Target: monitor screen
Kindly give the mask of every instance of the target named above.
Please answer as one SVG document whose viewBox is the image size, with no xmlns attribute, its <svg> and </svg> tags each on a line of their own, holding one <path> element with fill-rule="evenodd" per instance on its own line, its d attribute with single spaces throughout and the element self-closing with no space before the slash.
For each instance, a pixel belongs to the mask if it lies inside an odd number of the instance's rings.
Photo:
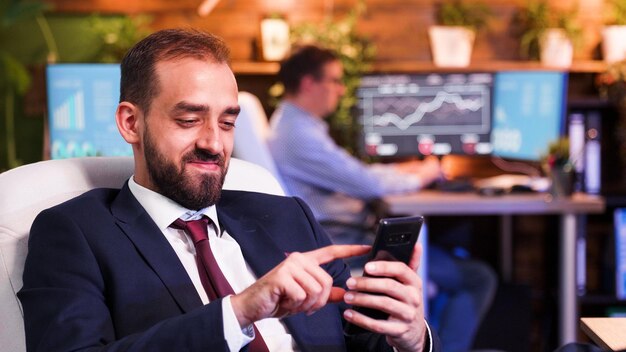
<svg viewBox="0 0 626 352">
<path fill-rule="evenodd" d="M 504 158 L 533 161 L 539 161 L 547 151 L 550 143 L 558 139 L 564 133 L 564 121 L 567 92 L 567 74 L 562 72 L 548 71 L 521 71 L 519 72 L 500 72 L 496 74 L 494 93 L 494 114 L 492 132 L 493 155 Z"/>
<path fill-rule="evenodd" d="M 442 155 L 451 154 L 474 155 L 490 154 L 491 150 L 490 140 L 491 124 L 491 99 L 493 80 L 493 73 L 449 73 L 447 74 L 409 74 L 365 75 L 357 91 L 359 116 L 362 124 L 362 152 L 369 156 L 386 157 L 420 155 Z"/>
<path fill-rule="evenodd" d="M 115 121 L 115 113 L 119 100 L 120 74 L 120 67 L 116 64 L 53 64 L 46 67 L 48 115 L 50 144 L 50 155 L 52 159 L 89 156 L 117 156 L 132 155 L 132 147 L 125 142 L 118 132 Z"/>
</svg>

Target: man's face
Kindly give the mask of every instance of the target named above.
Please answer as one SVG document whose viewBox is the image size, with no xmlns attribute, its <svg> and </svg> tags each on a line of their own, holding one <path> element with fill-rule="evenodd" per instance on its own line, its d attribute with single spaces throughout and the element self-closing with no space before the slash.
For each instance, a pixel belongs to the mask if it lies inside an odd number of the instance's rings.
<svg viewBox="0 0 626 352">
<path fill-rule="evenodd" d="M 313 92 L 315 99 L 319 104 L 320 112 L 322 117 L 329 115 L 335 111 L 341 98 L 345 93 L 346 89 L 343 83 L 343 68 L 341 62 L 337 60 L 326 63 L 322 68 L 322 75 L 320 78 L 315 80 L 315 85 Z"/>
<path fill-rule="evenodd" d="M 138 148 L 143 148 L 143 161 L 135 172 L 135 181 L 171 199 L 189 209 L 198 210 L 216 203 L 219 198 L 233 148 L 235 120 L 239 111 L 237 85 L 231 70 L 227 65 L 193 59 L 157 62 L 156 69 L 160 89 L 159 93 L 152 101 L 148 116 L 143 116 L 143 128 L 139 127 L 141 136 Z"/>
</svg>

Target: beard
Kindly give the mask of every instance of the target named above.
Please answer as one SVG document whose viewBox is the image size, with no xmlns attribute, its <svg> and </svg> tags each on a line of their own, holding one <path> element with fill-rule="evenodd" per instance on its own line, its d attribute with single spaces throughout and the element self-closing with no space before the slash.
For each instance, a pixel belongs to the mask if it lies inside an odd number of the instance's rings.
<svg viewBox="0 0 626 352">
<path fill-rule="evenodd" d="M 195 149 L 182 157 L 180 168 L 173 162 L 168 161 L 164 155 L 159 152 L 149 131 L 146 128 L 146 133 L 144 146 L 146 162 L 149 175 L 158 192 L 186 208 L 192 210 L 199 210 L 215 204 L 219 201 L 226 173 L 225 161 L 223 156 L 210 153 L 201 149 Z M 192 160 L 203 161 L 215 161 L 220 169 L 219 174 L 201 174 L 197 176 L 193 176 L 186 173 L 186 164 Z"/>
</svg>

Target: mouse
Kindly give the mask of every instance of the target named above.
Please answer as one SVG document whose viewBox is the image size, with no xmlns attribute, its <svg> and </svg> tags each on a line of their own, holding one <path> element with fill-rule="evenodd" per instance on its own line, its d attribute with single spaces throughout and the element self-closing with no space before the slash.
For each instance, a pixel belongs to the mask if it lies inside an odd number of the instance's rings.
<svg viewBox="0 0 626 352">
<path fill-rule="evenodd" d="M 510 190 L 509 193 L 531 193 L 535 191 L 530 187 L 531 186 L 516 184 L 518 185 L 513 185 Z"/>
</svg>

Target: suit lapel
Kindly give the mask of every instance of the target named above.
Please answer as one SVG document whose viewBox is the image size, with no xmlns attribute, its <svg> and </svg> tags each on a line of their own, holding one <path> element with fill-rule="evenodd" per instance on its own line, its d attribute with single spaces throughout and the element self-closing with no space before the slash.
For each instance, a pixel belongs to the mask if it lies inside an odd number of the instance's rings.
<svg viewBox="0 0 626 352">
<path fill-rule="evenodd" d="M 202 302 L 177 255 L 154 222 L 132 194 L 126 183 L 112 204 L 112 213 L 117 219 L 118 225 L 134 245 L 150 266 L 160 278 L 165 286 L 183 311 L 187 312 L 202 306 Z"/>
<path fill-rule="evenodd" d="M 259 278 L 264 275 L 275 267 L 286 258 L 287 254 L 276 243 L 273 237 L 265 229 L 258 220 L 260 217 L 251 216 L 248 214 L 241 214 L 235 210 L 238 207 L 229 201 L 227 206 L 218 206 L 218 217 L 221 225 L 228 233 L 232 237 L 237 241 L 242 251 L 244 258 L 255 274 Z M 304 343 L 305 337 L 308 334 L 304 323 L 307 318 L 305 314 L 298 314 L 283 319 L 290 333 L 295 340 L 301 351 L 305 352 L 310 350 L 309 346 Z"/>
<path fill-rule="evenodd" d="M 276 266 L 285 259 L 286 255 L 274 241 L 270 234 L 263 229 L 255 218 L 245 215 L 236 215 L 231 211 L 231 207 L 218 207 L 218 216 L 221 227 L 227 231 L 229 235 L 235 239 L 239 245 L 245 259 L 257 277 L 261 277 Z"/>
</svg>

